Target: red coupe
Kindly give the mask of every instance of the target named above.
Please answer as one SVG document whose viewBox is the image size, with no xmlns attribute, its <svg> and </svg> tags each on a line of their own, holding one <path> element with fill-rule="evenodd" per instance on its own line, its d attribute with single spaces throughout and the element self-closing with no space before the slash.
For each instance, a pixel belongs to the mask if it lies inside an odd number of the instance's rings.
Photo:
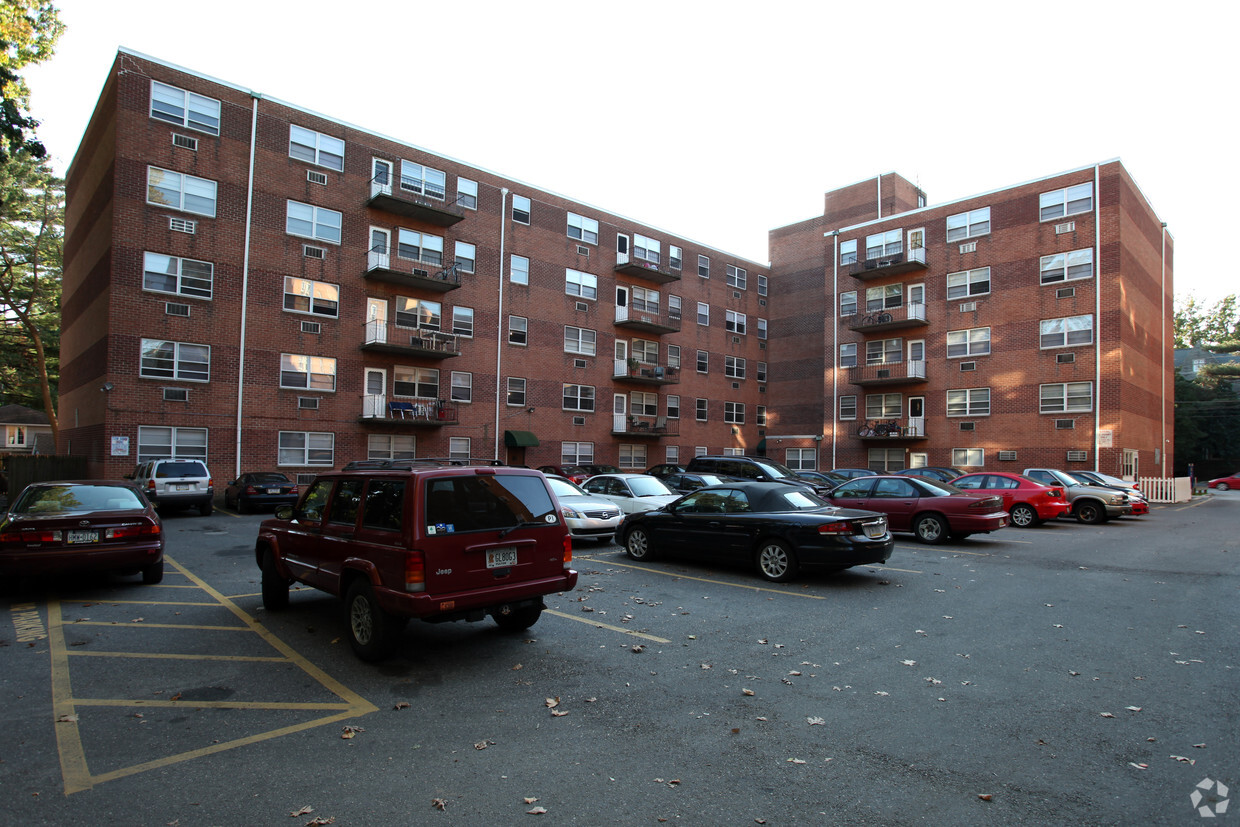
<svg viewBox="0 0 1240 827">
<path fill-rule="evenodd" d="M 1031 527 L 1069 513 L 1071 509 L 1062 486 L 1047 485 L 1022 474 L 1006 472 L 977 472 L 960 477 L 952 481 L 951 485 L 960 489 L 981 491 L 1002 496 L 1003 506 L 1010 514 L 1012 524 L 1020 528 Z"/>
</svg>

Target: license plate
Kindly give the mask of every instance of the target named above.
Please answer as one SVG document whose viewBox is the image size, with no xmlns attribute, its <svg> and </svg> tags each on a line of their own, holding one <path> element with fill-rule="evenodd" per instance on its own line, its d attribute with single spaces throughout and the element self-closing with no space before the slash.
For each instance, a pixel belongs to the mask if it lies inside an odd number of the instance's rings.
<svg viewBox="0 0 1240 827">
<path fill-rule="evenodd" d="M 866 536 L 872 539 L 881 537 L 885 532 L 885 526 L 881 523 L 871 523 L 864 526 Z"/>
<path fill-rule="evenodd" d="M 509 567 L 517 564 L 517 550 L 514 548 L 505 548 L 503 549 L 491 549 L 486 552 L 487 558 L 487 568 L 494 568 Z"/>
<path fill-rule="evenodd" d="M 276 495 L 280 493 L 280 490 L 277 488 L 273 488 L 271 489 L 267 489 L 267 493 L 270 495 Z"/>
<path fill-rule="evenodd" d="M 94 543 L 99 541 L 99 531 L 89 530 L 85 531 L 79 530 L 71 530 L 67 532 L 67 544 Z"/>
<path fill-rule="evenodd" d="M 191 490 L 191 485 L 187 484 L 177 484 L 173 486 L 176 491 L 187 491 Z"/>
</svg>

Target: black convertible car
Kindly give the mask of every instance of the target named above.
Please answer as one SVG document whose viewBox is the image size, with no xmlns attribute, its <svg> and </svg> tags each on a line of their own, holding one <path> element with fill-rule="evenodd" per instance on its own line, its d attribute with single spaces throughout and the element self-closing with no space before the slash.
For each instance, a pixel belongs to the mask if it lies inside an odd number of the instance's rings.
<svg viewBox="0 0 1240 827">
<path fill-rule="evenodd" d="M 627 515 L 615 537 L 633 560 L 647 561 L 664 554 L 715 562 L 731 562 L 755 566 L 762 577 L 775 583 L 790 580 L 802 569 L 833 571 L 860 565 L 885 563 L 895 547 L 885 516 L 874 512 L 834 507 L 802 487 L 776 482 L 739 482 L 702 488 L 658 509 Z"/>
</svg>

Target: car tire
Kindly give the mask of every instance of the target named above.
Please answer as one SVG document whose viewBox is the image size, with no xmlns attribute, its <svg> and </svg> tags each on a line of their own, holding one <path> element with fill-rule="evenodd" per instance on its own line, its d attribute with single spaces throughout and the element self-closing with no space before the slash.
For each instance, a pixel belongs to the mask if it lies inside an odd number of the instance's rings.
<svg viewBox="0 0 1240 827">
<path fill-rule="evenodd" d="M 946 541 L 948 534 L 948 526 L 943 518 L 934 514 L 925 514 L 917 516 L 913 524 L 914 533 L 919 541 L 929 544 L 938 544 Z"/>
<path fill-rule="evenodd" d="M 213 511 L 213 500 L 206 500 L 199 505 L 199 511 L 201 516 L 210 516 Z"/>
<path fill-rule="evenodd" d="M 627 555 L 633 560 L 642 561 L 649 561 L 655 559 L 656 555 L 653 544 L 648 533 L 645 529 L 638 527 L 629 531 L 625 539 L 625 547 Z"/>
<path fill-rule="evenodd" d="M 756 566 L 760 575 L 765 579 L 772 582 L 787 582 L 795 577 L 799 569 L 799 565 L 795 555 L 788 545 L 780 540 L 768 539 L 759 543 L 755 557 Z"/>
<path fill-rule="evenodd" d="M 1216 487 L 1220 491 L 1226 491 L 1230 490 L 1230 486 L 1226 483 L 1219 482 Z"/>
<path fill-rule="evenodd" d="M 1080 523 L 1095 525 L 1103 523 L 1107 520 L 1107 515 L 1104 505 L 1092 500 L 1079 503 L 1074 509 L 1074 515 Z"/>
<path fill-rule="evenodd" d="M 383 611 L 378 602 L 371 585 L 366 579 L 358 578 L 351 583 L 345 598 L 345 620 L 350 644 L 354 652 L 360 659 L 370 662 L 382 660 L 390 656 L 396 647 L 399 635 L 407 619 L 393 616 Z"/>
<path fill-rule="evenodd" d="M 500 629 L 505 632 L 521 632 L 531 627 L 539 620 L 543 607 L 539 605 L 517 609 L 506 614 L 494 610 L 490 615 Z"/>
<path fill-rule="evenodd" d="M 1011 525 L 1021 528 L 1027 528 L 1037 526 L 1041 521 L 1036 512 L 1031 506 L 1023 503 L 1016 503 L 1010 511 Z"/>
<path fill-rule="evenodd" d="M 162 557 L 159 562 L 141 568 L 142 583 L 148 585 L 153 585 L 158 584 L 162 581 L 164 573 L 164 563 Z"/>
<path fill-rule="evenodd" d="M 273 555 L 269 550 L 263 553 L 261 568 L 261 590 L 263 606 L 268 611 L 278 612 L 287 608 L 290 601 L 290 581 L 279 574 Z"/>
</svg>

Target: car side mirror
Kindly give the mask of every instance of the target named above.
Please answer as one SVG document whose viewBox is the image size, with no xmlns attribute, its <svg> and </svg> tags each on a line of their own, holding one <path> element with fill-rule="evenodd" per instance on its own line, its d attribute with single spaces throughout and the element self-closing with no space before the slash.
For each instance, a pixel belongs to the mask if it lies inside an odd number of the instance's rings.
<svg viewBox="0 0 1240 827">
<path fill-rule="evenodd" d="M 276 507 L 274 511 L 274 517 L 277 519 L 286 521 L 291 520 L 294 516 L 294 507 L 288 504 L 284 504 Z"/>
</svg>

